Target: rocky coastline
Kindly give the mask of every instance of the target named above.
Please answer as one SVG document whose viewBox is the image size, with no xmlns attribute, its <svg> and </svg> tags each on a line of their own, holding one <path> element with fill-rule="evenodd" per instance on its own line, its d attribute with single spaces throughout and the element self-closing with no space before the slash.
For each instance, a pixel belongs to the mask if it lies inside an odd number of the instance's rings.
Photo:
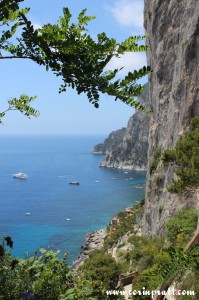
<svg viewBox="0 0 199 300">
<path fill-rule="evenodd" d="M 100 165 L 98 166 L 105 168 L 110 168 L 122 170 L 132 170 L 136 171 L 145 172 L 147 171 L 147 169 L 145 165 L 141 165 L 139 166 L 136 164 L 131 164 L 131 161 L 129 165 L 128 162 L 121 162 L 113 161 L 112 163 L 108 164 L 106 162 L 104 158 L 100 163 Z"/>
<path fill-rule="evenodd" d="M 111 132 L 107 138 L 101 143 L 94 146 L 92 153 L 97 155 L 99 152 L 104 156 L 100 163 L 100 167 L 113 168 L 117 169 L 143 171 L 147 171 L 147 156 L 148 144 L 149 124 L 150 114 L 146 113 L 147 112 L 136 111 L 133 115 L 129 120 L 126 128 L 124 128 Z M 149 96 L 149 91 L 148 84 L 146 84 L 142 93 L 138 98 L 142 105 L 146 106 L 146 109 L 150 109 Z"/>
<path fill-rule="evenodd" d="M 79 255 L 77 259 L 73 262 L 72 269 L 74 271 L 76 271 L 79 266 L 83 263 L 85 259 L 89 257 L 89 252 L 90 252 L 96 249 L 100 249 L 103 245 L 104 243 L 104 239 L 106 235 L 106 229 L 101 229 L 91 232 L 89 232 L 86 236 L 85 243 L 81 246 L 82 250 Z"/>
</svg>

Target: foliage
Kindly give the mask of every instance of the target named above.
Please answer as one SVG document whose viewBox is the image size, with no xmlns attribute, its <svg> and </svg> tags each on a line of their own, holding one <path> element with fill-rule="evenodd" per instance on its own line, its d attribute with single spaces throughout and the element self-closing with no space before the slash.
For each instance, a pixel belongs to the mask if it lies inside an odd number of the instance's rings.
<svg viewBox="0 0 199 300">
<path fill-rule="evenodd" d="M 150 239 L 146 237 L 142 236 L 131 236 L 128 241 L 132 243 L 134 245 L 134 249 L 129 253 L 129 261 L 136 268 L 138 272 L 141 272 L 150 267 L 155 263 L 157 253 L 161 250 L 164 244 L 163 242 L 164 242 L 162 238 L 160 237 L 154 237 Z"/>
<path fill-rule="evenodd" d="M 169 150 L 165 150 L 163 153 L 162 158 L 164 165 L 171 164 L 171 163 L 176 161 L 176 151 L 171 149 L 167 149 Z"/>
<path fill-rule="evenodd" d="M 158 254 L 162 256 L 161 261 L 155 263 L 149 268 L 144 270 L 137 275 L 133 283 L 133 287 L 137 290 L 141 290 L 143 286 L 148 290 L 152 291 L 153 290 L 157 290 L 157 287 L 161 285 L 164 281 L 168 287 L 170 285 L 174 282 L 179 284 L 187 273 L 191 271 L 191 272 L 194 277 L 198 272 L 199 262 L 198 258 L 199 250 L 199 245 L 196 245 L 194 248 L 185 253 L 182 248 L 173 247 L 165 248 Z M 148 295 L 146 296 L 134 295 L 132 299 L 143 299 L 148 300 L 152 297 Z"/>
<path fill-rule="evenodd" d="M 176 216 L 167 223 L 167 236 L 165 240 L 159 241 L 157 236 L 149 240 L 145 237 L 130 236 L 129 241 L 133 243 L 135 247 L 133 251 L 129 254 L 129 259 L 134 265 L 137 270 L 137 274 L 133 282 L 133 289 L 140 290 L 144 287 L 148 290 L 156 290 L 164 281 L 169 285 L 175 280 L 175 282 L 180 282 L 187 272 L 191 271 L 194 277 L 197 272 L 199 265 L 198 255 L 199 253 L 199 246 L 198 244 L 191 249 L 185 252 L 182 247 L 184 247 L 190 238 L 196 228 L 197 222 L 197 212 L 193 210 L 189 210 L 183 209 L 176 214 Z M 149 300 L 151 296 L 147 295 L 134 295 L 132 299 L 142 299 Z M 167 238 L 171 244 L 168 248 L 164 247 L 167 243 Z"/>
<path fill-rule="evenodd" d="M 74 275 L 73 286 L 73 287 L 69 289 L 63 294 L 60 296 L 60 300 L 80 300 L 78 299 L 85 300 L 97 300 L 97 296 L 94 296 L 93 293 L 93 289 L 90 281 L 86 280 L 83 276 L 76 275 L 75 277 Z"/>
<path fill-rule="evenodd" d="M 133 264 L 137 271 L 136 275 L 133 281 L 133 290 L 142 290 L 143 286 L 147 290 L 156 290 L 162 281 L 162 276 L 157 272 L 158 266 L 168 262 L 169 258 L 163 251 L 164 242 L 163 238 L 158 237 L 154 237 L 150 239 L 144 237 L 140 237 L 134 236 L 129 239 L 135 246 L 134 250 L 130 254 L 130 259 L 132 264 Z M 144 299 L 148 300 L 151 299 L 151 295 L 140 295 L 136 294 L 138 295 L 133 295 L 133 299 Z"/>
<path fill-rule="evenodd" d="M 134 232 L 134 227 L 136 223 L 136 218 L 140 217 L 143 213 L 144 198 L 143 200 L 142 198 L 141 202 L 135 205 L 131 208 L 131 213 L 123 212 L 118 213 L 117 217 L 119 220 L 119 224 L 115 225 L 110 225 L 107 230 L 108 230 L 108 233 L 105 239 L 104 246 L 105 249 L 107 249 L 117 242 L 119 238 L 123 236 L 125 233 L 130 232 Z"/>
<path fill-rule="evenodd" d="M 30 116 L 34 116 L 35 117 L 39 116 L 39 112 L 30 106 L 30 103 L 35 100 L 36 97 L 28 97 L 27 95 L 23 94 L 18 98 L 20 99 L 15 98 L 11 98 L 8 102 L 9 106 L 8 107 L 4 112 L 0 113 L 0 123 L 2 123 L 2 119 L 5 115 L 7 111 L 17 110 L 19 111 L 26 116 L 30 118 Z"/>
<path fill-rule="evenodd" d="M 169 285 L 170 284 L 172 283 L 174 279 L 179 281 L 188 270 L 197 271 L 199 266 L 199 262 L 198 258 L 199 252 L 199 246 L 197 243 L 197 245 L 190 249 L 189 251 L 185 252 L 182 248 L 174 247 L 170 247 L 164 250 L 168 255 L 169 253 L 169 258 L 168 262 L 159 267 L 158 273 L 164 278 L 164 281 L 168 281 Z"/>
<path fill-rule="evenodd" d="M 197 225 L 198 217 L 198 212 L 194 210 L 188 209 L 182 209 L 170 220 L 168 221 L 166 225 L 167 231 L 167 237 L 170 243 L 174 246 L 182 247 L 185 246 L 188 241 L 193 234 L 196 229 Z"/>
<path fill-rule="evenodd" d="M 83 276 L 88 280 L 91 282 L 93 290 L 93 295 L 99 300 L 110 299 L 114 296 L 108 295 L 110 296 L 106 295 L 106 291 L 109 290 L 115 289 L 116 286 L 121 272 L 119 265 L 117 264 L 115 260 L 110 254 L 106 254 L 99 250 L 94 250 L 89 254 L 89 258 L 85 260 L 83 267 L 81 268 L 81 272 L 83 272 Z"/>
<path fill-rule="evenodd" d="M 190 271 L 195 278 L 199 266 L 198 255 L 198 245 L 188 251 L 184 252 L 183 248 L 190 238 L 196 228 L 197 220 L 197 212 L 189 209 L 184 209 L 178 212 L 174 218 L 167 223 L 167 235 L 165 239 L 157 236 L 149 238 L 133 234 L 136 217 L 142 210 L 143 200 L 142 205 L 138 204 L 132 208 L 132 215 L 128 216 L 126 212 L 119 213 L 117 217 L 120 219 L 120 224 L 115 226 L 116 230 L 112 232 L 110 226 L 107 239 L 104 247 L 100 250 L 93 252 L 88 260 L 87 259 L 83 266 L 84 271 L 82 275 L 89 274 L 87 278 L 94 286 L 94 291 L 96 286 L 100 286 L 100 290 L 107 289 L 115 289 L 111 286 L 108 288 L 107 284 L 109 279 L 104 284 L 105 277 L 101 274 L 108 274 L 108 278 L 111 278 L 111 272 L 114 268 L 107 269 L 107 264 L 104 257 L 112 245 L 116 246 L 120 238 L 129 231 L 128 243 L 133 245 L 117 256 L 120 273 L 136 271 L 133 281 L 133 290 L 142 290 L 144 286 L 146 290 L 156 290 L 164 282 L 171 284 L 174 280 L 178 283 Z M 140 295 L 132 295 L 133 299 L 147 300 L 151 299 L 151 295 Z M 97 299 L 105 299 L 104 293 L 98 294 L 96 293 Z M 168 248 L 168 242 L 171 243 Z M 98 260 L 99 256 L 102 258 Z"/>
<path fill-rule="evenodd" d="M 63 8 L 63 15 L 59 20 L 57 24 L 47 24 L 39 29 L 35 29 L 32 24 L 27 18 L 28 8 L 20 9 L 20 4 L 24 0 L 2 0 L 0 4 L 0 25 L 2 29 L 0 40 L 0 59 L 29 59 L 40 65 L 46 66 L 46 70 L 51 69 L 56 76 L 61 76 L 63 83 L 60 88 L 60 92 L 66 91 L 66 88 L 71 87 L 76 89 L 78 94 L 85 93 L 92 104 L 98 109 L 100 93 L 105 93 L 128 104 L 142 110 L 144 107 L 134 98 L 140 94 L 143 89 L 142 85 L 136 81 L 150 72 L 150 68 L 145 66 L 138 71 L 130 72 L 122 79 L 116 79 L 120 69 L 116 69 L 112 71 L 104 71 L 107 65 L 113 57 L 119 57 L 126 52 L 145 51 L 149 48 L 143 45 L 138 46 L 138 42 L 145 38 L 140 36 L 135 37 L 131 36 L 121 43 L 112 38 L 108 38 L 104 32 L 98 35 L 96 42 L 87 32 L 86 25 L 95 18 L 92 16 L 86 16 L 86 8 L 81 12 L 78 17 L 77 23 L 71 23 L 71 14 L 68 8 Z M 15 108 L 20 110 L 26 114 L 27 112 L 26 107 L 20 106 Z M 7 110 L 0 115 L 1 119 Z M 18 37 L 20 31 L 20 37 Z"/>
<path fill-rule="evenodd" d="M 67 257 L 60 259 L 57 256 L 58 252 L 48 251 L 41 248 L 39 255 L 35 252 L 34 256 L 24 259 L 16 259 L 11 256 L 10 251 L 6 251 L 5 242 L 7 238 L 4 238 L 1 246 L 0 265 L 0 299 L 7 300 L 18 300 L 22 294 L 27 291 L 34 294 L 34 299 L 43 300 L 43 299 L 50 300 L 58 300 L 60 295 L 68 290 L 72 285 L 73 279 L 69 268 L 66 263 Z"/>
<path fill-rule="evenodd" d="M 10 237 L 5 237 L 0 247 L 0 299 L 5 300 L 17 300 L 21 297 L 29 298 L 34 296 L 34 300 L 75 300 L 79 299 L 84 300 L 90 300 L 111 299 L 111 296 L 106 298 L 106 290 L 115 288 L 120 272 L 120 267 L 110 255 L 107 255 L 98 251 L 91 253 L 90 258 L 85 263 L 85 267 L 82 269 L 80 274 L 73 274 L 67 264 L 67 255 L 62 259 L 57 257 L 58 252 L 48 251 L 44 249 L 40 249 L 39 255 L 35 252 L 33 256 L 25 259 L 16 259 L 12 257 L 9 250 L 14 245 Z"/>
<path fill-rule="evenodd" d="M 184 192 L 188 188 L 197 188 L 199 185 L 199 155 L 198 157 L 199 149 L 199 117 L 193 117 L 191 123 L 192 129 L 188 132 L 186 132 L 182 138 L 177 142 L 175 148 L 171 150 L 166 150 L 163 154 L 163 160 L 164 164 L 173 163 L 175 164 L 175 172 L 177 176 L 177 179 L 173 179 L 173 185 L 167 188 L 170 192 L 179 193 Z"/>
<path fill-rule="evenodd" d="M 154 154 L 151 162 L 150 165 L 149 170 L 151 175 L 155 170 L 156 170 L 160 160 L 161 156 L 161 150 L 162 149 L 158 148 L 154 151 Z"/>
<path fill-rule="evenodd" d="M 198 270 L 196 271 L 192 271 L 186 272 L 185 276 L 183 277 L 182 284 L 180 286 L 181 290 L 192 291 L 194 291 L 196 295 L 195 296 L 191 295 L 184 295 L 178 298 L 181 300 L 193 300 L 198 298 L 199 292 L 199 272 Z"/>
<path fill-rule="evenodd" d="M 138 274 L 135 278 L 133 282 L 133 290 L 142 291 L 143 287 L 148 291 L 152 291 L 157 289 L 158 286 L 161 282 L 161 277 L 157 275 L 155 276 L 151 276 L 151 272 L 153 272 L 154 266 L 152 266 L 152 267 L 148 269 L 143 271 L 143 272 Z M 143 295 L 135 294 L 137 295 L 132 295 L 132 299 L 137 300 L 149 300 L 151 299 L 151 295 Z"/>
<path fill-rule="evenodd" d="M 95 250 L 89 253 L 89 257 L 79 269 L 76 274 L 72 274 L 67 264 L 67 256 L 63 259 L 57 258 L 58 252 L 47 251 L 42 248 L 40 253 L 25 259 L 16 259 L 12 257 L 9 249 L 13 248 L 13 243 L 10 237 L 4 238 L 0 250 L 0 299 L 5 300 L 18 300 L 27 290 L 29 294 L 34 294 L 36 300 L 75 300 L 79 299 L 84 300 L 95 300 L 114 299 L 115 295 L 106 295 L 106 290 L 114 290 L 117 284 L 119 276 L 123 271 L 127 272 L 136 270 L 133 286 L 133 290 L 142 290 L 143 286 L 147 290 L 156 290 L 158 286 L 164 282 L 171 284 L 175 279 L 175 282 L 184 282 L 187 272 L 191 272 L 193 278 L 197 278 L 199 266 L 199 244 L 185 252 L 182 247 L 186 244 L 196 227 L 197 221 L 197 212 L 193 210 L 184 209 L 178 212 L 175 217 L 167 223 L 167 235 L 166 239 L 159 237 L 148 238 L 144 236 L 138 236 L 133 233 L 136 216 L 142 212 L 144 202 L 142 199 L 141 203 L 135 205 L 130 216 L 125 211 L 117 214 L 121 221 L 120 225 L 126 222 L 124 227 L 126 231 L 120 230 L 119 238 L 129 230 L 131 234 L 128 239 L 128 243 L 132 243 L 133 247 L 126 250 L 118 262 L 108 253 L 108 249 L 106 244 L 101 250 Z M 149 295 L 132 295 L 133 299 L 137 299 L 146 300 L 151 299 Z M 191 286 L 195 288 L 197 281 L 195 279 Z M 113 235 L 110 229 L 109 236 Z M 168 241 L 171 243 L 168 248 Z M 119 240 L 115 238 L 115 243 Z"/>
<path fill-rule="evenodd" d="M 151 283 L 151 279 L 153 279 L 152 282 L 157 281 L 156 289 L 159 284 L 165 282 L 169 287 L 174 281 L 177 283 L 182 282 L 182 278 L 190 271 L 194 274 L 197 272 L 199 265 L 198 255 L 199 253 L 199 244 L 185 252 L 183 248 L 187 243 L 196 228 L 198 216 L 196 211 L 187 209 L 183 209 L 177 213 L 175 217 L 167 222 L 167 235 L 166 237 L 172 245 L 167 248 L 163 248 L 160 252 L 156 254 L 155 264 L 150 268 L 140 275 L 145 275 L 149 276 L 149 285 L 146 285 L 148 289 Z M 148 282 L 146 277 L 144 280 Z"/>
</svg>

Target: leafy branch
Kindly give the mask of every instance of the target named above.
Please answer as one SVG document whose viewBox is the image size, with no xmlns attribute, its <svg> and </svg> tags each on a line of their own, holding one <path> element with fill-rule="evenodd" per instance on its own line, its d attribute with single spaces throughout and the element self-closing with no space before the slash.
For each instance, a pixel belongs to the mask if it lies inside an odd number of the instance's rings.
<svg viewBox="0 0 199 300">
<path fill-rule="evenodd" d="M 23 94 L 18 98 L 20 99 L 15 98 L 11 98 L 8 102 L 9 105 L 7 109 L 0 113 L 0 123 L 2 123 L 2 119 L 8 111 L 18 110 L 19 111 L 23 114 L 29 118 L 32 116 L 37 117 L 39 116 L 39 112 L 32 107 L 31 108 L 30 103 L 36 99 L 36 96 L 32 97 L 30 97 L 24 94 Z"/>
<path fill-rule="evenodd" d="M 97 35 L 97 40 L 92 39 L 87 30 L 88 23 L 96 17 L 92 16 L 86 16 L 86 8 L 80 13 L 77 19 L 77 23 L 71 23 L 71 14 L 68 8 L 63 8 L 63 15 L 56 24 L 47 24 L 39 29 L 35 29 L 32 23 L 27 19 L 28 8 L 20 9 L 19 4 L 24 0 L 2 0 L 0 4 L 0 27 L 2 30 L 0 40 L 0 59 L 30 59 L 36 63 L 45 66 L 46 70 L 50 70 L 57 76 L 61 77 L 63 81 L 58 92 L 65 92 L 69 86 L 76 90 L 78 94 L 85 93 L 90 101 L 97 109 L 99 106 L 99 101 L 101 93 L 113 96 L 116 100 L 118 99 L 129 105 L 144 111 L 144 107 L 140 104 L 136 98 L 143 90 L 143 86 L 136 81 L 150 72 L 150 66 L 145 66 L 137 71 L 130 72 L 122 79 L 118 79 L 120 69 L 106 71 L 107 65 L 113 57 L 119 57 L 127 52 L 140 52 L 147 51 L 148 47 L 144 45 L 137 44 L 146 37 L 142 36 L 129 37 L 121 43 L 112 38 L 108 38 L 104 32 Z M 16 107 L 26 115 L 27 111 L 25 106 Z M 18 32 L 21 32 L 18 38 Z"/>
</svg>

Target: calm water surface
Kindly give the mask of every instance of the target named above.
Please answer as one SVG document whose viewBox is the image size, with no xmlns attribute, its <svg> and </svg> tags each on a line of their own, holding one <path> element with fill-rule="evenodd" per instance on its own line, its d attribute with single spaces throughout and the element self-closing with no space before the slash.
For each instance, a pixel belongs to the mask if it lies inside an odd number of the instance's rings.
<svg viewBox="0 0 199 300">
<path fill-rule="evenodd" d="M 145 183 L 145 172 L 139 172 L 131 171 L 127 173 L 121 170 L 108 169 L 97 167 L 102 157 L 91 154 L 93 146 L 103 140 L 103 136 L 17 136 L 1 136 L 0 161 L 0 236 L 10 235 L 14 241 L 13 254 L 22 258 L 26 252 L 32 254 L 34 250 L 42 247 L 54 249 L 60 249 L 62 254 L 66 251 L 70 253 L 70 262 L 76 259 L 87 232 L 105 227 L 116 213 L 144 197 L 144 190 L 136 188 L 136 184 Z M 28 175 L 28 180 L 13 179 L 12 174 L 22 171 Z M 80 182 L 80 186 L 69 185 L 68 183 L 75 180 Z M 31 212 L 28 217 L 25 212 Z"/>
</svg>

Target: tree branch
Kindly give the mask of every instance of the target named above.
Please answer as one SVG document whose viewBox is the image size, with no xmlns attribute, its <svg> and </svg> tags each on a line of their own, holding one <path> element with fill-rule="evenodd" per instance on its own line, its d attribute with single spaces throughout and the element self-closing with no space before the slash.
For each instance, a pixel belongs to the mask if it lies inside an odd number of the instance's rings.
<svg viewBox="0 0 199 300">
<path fill-rule="evenodd" d="M 3 56 L 1 57 L 0 55 L 0 59 L 15 59 L 13 58 L 22 59 L 32 59 L 32 57 L 30 56 Z"/>
</svg>

